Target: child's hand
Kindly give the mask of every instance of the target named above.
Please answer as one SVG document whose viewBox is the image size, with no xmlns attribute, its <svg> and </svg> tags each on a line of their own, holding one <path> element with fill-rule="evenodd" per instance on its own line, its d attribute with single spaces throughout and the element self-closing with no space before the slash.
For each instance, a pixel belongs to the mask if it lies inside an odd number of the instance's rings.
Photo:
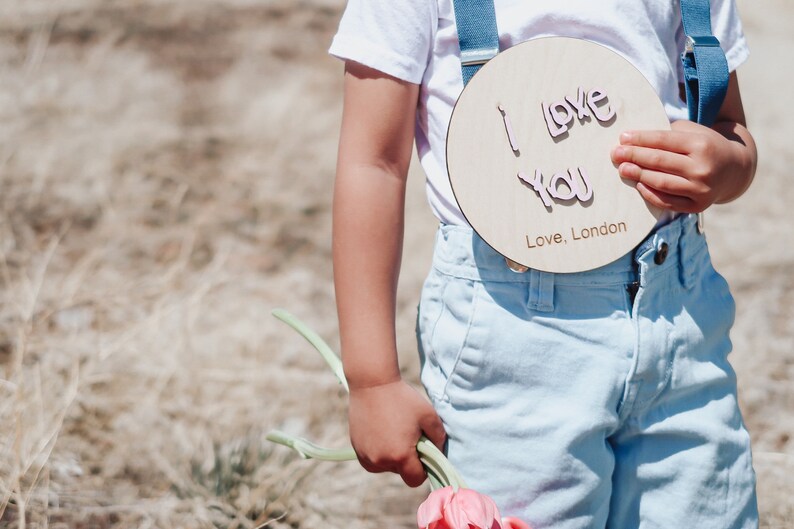
<svg viewBox="0 0 794 529">
<path fill-rule="evenodd" d="M 417 454 L 416 445 L 423 433 L 442 451 L 446 437 L 442 422 L 429 402 L 403 380 L 396 381 L 370 387 L 357 388 L 350 386 L 349 426 L 351 440 L 362 467 L 371 472 L 394 472 L 399 474 L 408 486 L 416 487 L 425 481 L 426 474 Z"/>
<path fill-rule="evenodd" d="M 620 177 L 637 182 L 637 189 L 645 200 L 658 207 L 686 213 L 700 213 L 714 203 L 727 202 L 739 196 L 748 186 L 755 170 L 754 146 L 750 149 L 741 136 L 734 131 L 735 123 L 721 123 L 719 131 L 688 121 L 673 122 L 671 131 L 626 131 L 620 137 L 620 145 L 614 148 L 611 154 L 613 162 L 619 166 Z"/>
</svg>

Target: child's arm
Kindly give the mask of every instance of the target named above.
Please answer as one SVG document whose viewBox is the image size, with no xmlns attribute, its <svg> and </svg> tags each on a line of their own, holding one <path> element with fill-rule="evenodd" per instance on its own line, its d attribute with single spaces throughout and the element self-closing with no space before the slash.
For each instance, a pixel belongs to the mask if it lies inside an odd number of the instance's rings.
<svg viewBox="0 0 794 529">
<path fill-rule="evenodd" d="M 372 472 L 398 472 L 409 486 L 417 486 L 425 480 L 425 473 L 416 453 L 416 444 L 422 432 L 441 448 L 446 436 L 442 423 L 430 404 L 417 392 L 401 379 L 397 358 L 395 335 L 395 300 L 403 238 L 405 185 L 412 150 L 418 87 L 348 60 L 345 72 L 344 105 L 333 206 L 333 249 L 334 275 L 344 369 L 350 388 L 349 426 L 351 439 L 362 466 Z"/>
<path fill-rule="evenodd" d="M 731 74 L 728 91 L 714 126 L 710 128 L 688 121 L 677 121 L 672 124 L 672 131 L 627 131 L 620 136 L 621 145 L 612 150 L 612 161 L 618 164 L 621 177 L 638 182 L 637 189 L 647 202 L 662 208 L 691 213 L 701 212 L 714 203 L 728 202 L 742 195 L 749 186 L 754 176 L 757 162 L 756 146 L 747 128 L 737 78 L 735 72 Z"/>
</svg>

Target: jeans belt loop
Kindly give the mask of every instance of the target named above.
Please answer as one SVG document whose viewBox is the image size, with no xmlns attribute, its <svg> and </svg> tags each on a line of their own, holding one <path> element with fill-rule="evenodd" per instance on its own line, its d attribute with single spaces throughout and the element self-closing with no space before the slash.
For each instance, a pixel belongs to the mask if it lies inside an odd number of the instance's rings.
<svg viewBox="0 0 794 529">
<path fill-rule="evenodd" d="M 687 240 L 691 238 L 701 237 L 700 233 L 695 233 L 699 228 L 698 226 L 699 220 L 698 216 L 690 215 L 690 218 L 682 219 L 681 228 L 678 239 L 678 256 L 679 278 L 683 288 L 690 291 L 693 288 L 695 280 L 695 265 L 689 257 L 689 253 L 692 241 Z"/>
<path fill-rule="evenodd" d="M 543 312 L 552 312 L 554 309 L 554 274 L 533 269 L 530 269 L 529 295 L 528 304 L 531 309 Z"/>
</svg>

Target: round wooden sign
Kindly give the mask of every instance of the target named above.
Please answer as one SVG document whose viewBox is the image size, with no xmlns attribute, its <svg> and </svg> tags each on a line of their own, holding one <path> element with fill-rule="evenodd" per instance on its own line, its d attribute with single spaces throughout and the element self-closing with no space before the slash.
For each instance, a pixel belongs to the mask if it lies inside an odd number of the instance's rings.
<svg viewBox="0 0 794 529">
<path fill-rule="evenodd" d="M 654 89 L 636 68 L 615 52 L 593 42 L 563 37 L 547 37 L 524 42 L 499 53 L 474 76 L 459 97 L 452 114 L 447 139 L 447 167 L 454 195 L 466 219 L 477 233 L 498 252 L 517 263 L 543 271 L 574 272 L 596 268 L 616 260 L 641 242 L 653 228 L 662 211 L 643 201 L 632 182 L 621 179 L 609 156 L 622 131 L 642 129 L 670 130 L 670 122 Z"/>
</svg>

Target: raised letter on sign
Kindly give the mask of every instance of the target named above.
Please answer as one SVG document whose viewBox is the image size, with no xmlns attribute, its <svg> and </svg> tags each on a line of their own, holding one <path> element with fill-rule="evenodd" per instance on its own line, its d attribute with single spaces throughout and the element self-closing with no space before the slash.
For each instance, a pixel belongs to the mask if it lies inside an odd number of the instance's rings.
<svg viewBox="0 0 794 529">
<path fill-rule="evenodd" d="M 555 122 L 561 126 L 566 126 L 573 121 L 573 111 L 564 99 L 563 100 L 550 104 L 550 112 Z"/>
<path fill-rule="evenodd" d="M 558 200 L 565 201 L 569 200 L 577 196 L 578 188 L 574 182 L 572 175 L 568 172 L 561 172 L 553 175 L 548 187 L 548 193 L 554 198 Z M 570 190 L 566 193 L 561 193 L 559 189 L 559 180 L 563 180 L 565 184 Z"/>
<path fill-rule="evenodd" d="M 503 107 L 500 105 L 498 105 L 498 109 L 502 115 L 506 131 L 511 148 L 514 152 L 518 153 L 519 150 L 517 144 L 516 144 L 510 119 Z"/>
<path fill-rule="evenodd" d="M 550 111 L 549 106 L 544 103 L 541 103 L 544 119 L 547 125 L 547 129 L 552 137 L 555 138 L 566 132 L 568 129 L 567 125 L 558 126 L 557 124 L 551 115 Z"/>
<path fill-rule="evenodd" d="M 546 189 L 543 184 L 543 176 L 540 170 L 536 170 L 534 179 L 530 180 L 523 172 L 518 172 L 518 178 L 530 185 L 535 191 L 546 207 L 551 208 L 552 206 L 552 202 Z"/>
<path fill-rule="evenodd" d="M 571 105 L 576 112 L 579 120 L 582 120 L 590 115 L 585 98 L 585 92 L 583 88 L 579 86 L 577 93 L 577 95 L 575 99 L 568 96 L 565 97 L 566 101 Z"/>
<path fill-rule="evenodd" d="M 578 198 L 581 202 L 585 202 L 591 199 L 593 195 L 593 189 L 588 176 L 585 171 L 583 167 L 578 167 L 578 171 L 582 181 L 584 185 L 584 192 L 576 183 L 577 189 L 576 193 Z M 575 181 L 572 172 L 571 174 L 571 180 Z"/>
<path fill-rule="evenodd" d="M 569 170 L 564 173 L 558 173 L 553 176 L 548 187 L 548 192 L 550 196 L 557 200 L 564 201 L 570 200 L 575 197 L 581 202 L 585 202 L 591 199 L 593 195 L 592 186 L 586 173 L 583 168 L 578 167 L 579 175 L 584 185 L 584 189 L 580 185 L 573 171 Z M 559 184 L 561 179 L 570 190 L 566 193 L 560 192 Z"/>
<path fill-rule="evenodd" d="M 594 115 L 598 120 L 603 122 L 608 121 L 615 115 L 615 111 L 610 106 L 607 98 L 607 94 L 598 88 L 590 90 L 587 97 L 587 102 Z M 602 100 L 606 100 L 606 105 L 602 108 L 596 105 Z"/>
</svg>

